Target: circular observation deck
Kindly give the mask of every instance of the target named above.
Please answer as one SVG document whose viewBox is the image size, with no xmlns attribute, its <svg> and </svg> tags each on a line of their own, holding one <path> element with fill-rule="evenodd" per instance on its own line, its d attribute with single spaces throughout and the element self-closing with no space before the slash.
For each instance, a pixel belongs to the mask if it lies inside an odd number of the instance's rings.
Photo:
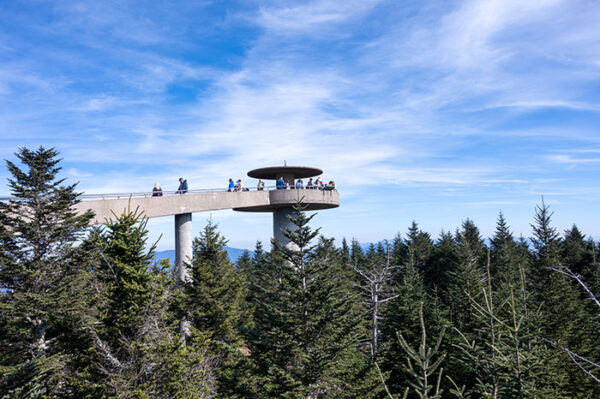
<svg viewBox="0 0 600 399">
<path fill-rule="evenodd" d="M 247 212 L 272 212 L 279 209 L 285 208 L 289 208 L 301 201 L 308 211 L 327 209 L 339 207 L 340 203 L 340 196 L 338 191 L 332 190 L 304 189 L 299 190 L 295 189 L 287 190 L 274 190 L 268 191 L 269 199 L 269 204 L 254 206 L 232 208 L 236 211 Z"/>
<path fill-rule="evenodd" d="M 283 176 L 284 178 L 299 179 L 312 177 L 320 175 L 324 172 L 321 169 L 313 167 L 299 166 L 275 166 L 273 167 L 267 167 L 255 169 L 248 172 L 247 175 L 253 178 L 269 180 L 275 180 Z"/>
</svg>

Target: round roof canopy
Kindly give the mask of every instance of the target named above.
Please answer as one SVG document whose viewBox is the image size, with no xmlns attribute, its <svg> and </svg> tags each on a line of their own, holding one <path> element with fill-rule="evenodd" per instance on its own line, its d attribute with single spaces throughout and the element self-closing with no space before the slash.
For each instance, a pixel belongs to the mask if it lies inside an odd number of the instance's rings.
<svg viewBox="0 0 600 399">
<path fill-rule="evenodd" d="M 294 179 L 301 178 L 307 178 L 320 175 L 324 172 L 318 168 L 302 166 L 276 166 L 274 167 L 266 167 L 252 170 L 248 172 L 248 177 L 270 180 L 275 180 L 283 175 L 288 176 L 293 175 Z"/>
</svg>

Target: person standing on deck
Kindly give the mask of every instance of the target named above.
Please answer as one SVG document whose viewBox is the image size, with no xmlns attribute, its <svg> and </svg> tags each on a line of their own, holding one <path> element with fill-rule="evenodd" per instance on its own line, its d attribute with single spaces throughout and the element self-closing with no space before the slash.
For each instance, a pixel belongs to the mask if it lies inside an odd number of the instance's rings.
<svg viewBox="0 0 600 399">
<path fill-rule="evenodd" d="M 280 177 L 276 182 L 276 189 L 285 189 L 286 187 L 286 183 L 283 178 L 284 177 Z"/>
<path fill-rule="evenodd" d="M 153 189 L 152 196 L 155 197 L 159 196 L 163 196 L 162 190 L 158 182 L 156 182 L 154 187 Z"/>
<path fill-rule="evenodd" d="M 177 194 L 184 194 L 188 192 L 188 187 L 187 180 L 186 180 L 180 177 L 179 182 L 180 183 L 177 192 Z"/>
</svg>

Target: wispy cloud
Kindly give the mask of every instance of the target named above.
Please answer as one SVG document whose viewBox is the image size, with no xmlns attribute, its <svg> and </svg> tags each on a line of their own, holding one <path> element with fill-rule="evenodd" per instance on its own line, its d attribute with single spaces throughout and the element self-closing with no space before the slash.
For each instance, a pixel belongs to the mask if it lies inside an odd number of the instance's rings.
<svg viewBox="0 0 600 399">
<path fill-rule="evenodd" d="M 600 66 L 600 5 L 584 0 L 468 0 L 424 2 L 314 0 L 303 3 L 283 1 L 234 2 L 126 3 L 62 2 L 50 4 L 24 2 L 22 7 L 5 7 L 0 13 L 0 56 L 6 59 L 0 67 L 0 156 L 7 158 L 19 145 L 59 147 L 65 157 L 67 174 L 80 180 L 85 191 L 142 191 L 158 180 L 167 188 L 185 175 L 194 187 L 221 187 L 228 177 L 242 177 L 248 169 L 277 163 L 317 165 L 342 188 L 347 201 L 337 214 L 368 214 L 370 206 L 394 210 L 401 199 L 410 212 L 420 213 L 419 203 L 434 208 L 441 196 L 459 212 L 469 213 L 468 202 L 494 210 L 505 201 L 530 204 L 542 193 L 584 193 L 593 173 L 578 176 L 577 171 L 597 172 L 600 111 L 597 78 Z M 364 230 L 370 218 L 344 218 Z"/>
<path fill-rule="evenodd" d="M 575 157 L 570 155 L 562 154 L 558 154 L 556 155 L 548 155 L 548 159 L 554 162 L 560 163 L 577 165 L 578 164 L 593 164 L 600 163 L 600 157 L 589 158 L 589 157 L 584 158 L 580 157 Z"/>
</svg>

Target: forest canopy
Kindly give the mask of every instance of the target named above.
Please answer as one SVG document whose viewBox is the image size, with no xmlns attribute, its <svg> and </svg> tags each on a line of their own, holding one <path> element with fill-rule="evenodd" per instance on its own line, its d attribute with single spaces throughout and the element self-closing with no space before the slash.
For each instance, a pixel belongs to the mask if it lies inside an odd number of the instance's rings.
<svg viewBox="0 0 600 399">
<path fill-rule="evenodd" d="M 99 227 L 89 227 L 92 213 L 76 214 L 71 206 L 80 200 L 75 185 L 58 178 L 60 165 L 57 151 L 41 147 L 34 151 L 22 147 L 16 154 L 22 165 L 7 161 L 12 200 L 0 202 L 0 398 L 532 398 L 600 398 L 600 354 L 598 317 L 600 310 L 595 294 L 600 293 L 599 243 L 588 237 L 575 226 L 561 233 L 552 224 L 552 209 L 542 201 L 534 210 L 530 238 L 514 237 L 503 214 L 499 213 L 495 233 L 487 241 L 469 218 L 455 232 L 443 232 L 435 239 L 413 222 L 406 232 L 364 249 L 355 240 L 338 242 L 321 235 L 311 215 L 298 202 L 291 219 L 295 229 L 284 232 L 294 245 L 286 247 L 274 240 L 266 249 L 261 242 L 232 264 L 225 249 L 227 240 L 210 220 L 195 240 L 189 281 L 178 281 L 168 260 L 156 263 L 143 211 L 131 208 Z"/>
</svg>

